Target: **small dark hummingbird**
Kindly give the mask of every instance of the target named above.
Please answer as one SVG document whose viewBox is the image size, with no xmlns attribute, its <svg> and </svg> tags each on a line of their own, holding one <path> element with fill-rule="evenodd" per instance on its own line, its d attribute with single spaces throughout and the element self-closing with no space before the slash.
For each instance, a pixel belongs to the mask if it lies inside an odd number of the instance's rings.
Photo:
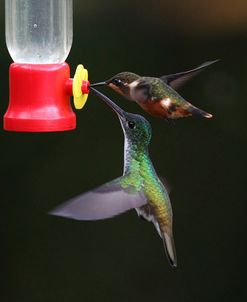
<svg viewBox="0 0 247 302">
<path fill-rule="evenodd" d="M 183 117 L 195 115 L 201 116 L 205 118 L 212 118 L 212 114 L 206 112 L 194 106 L 179 95 L 174 89 L 178 88 L 187 81 L 210 65 L 214 64 L 217 60 L 206 62 L 194 69 L 187 71 L 163 76 L 159 78 L 155 77 L 150 77 L 140 76 L 131 72 L 122 72 L 117 74 L 106 81 L 92 84 L 90 87 L 94 87 L 104 85 L 111 87 L 115 91 L 122 95 L 128 99 L 136 102 L 147 112 L 152 116 L 167 119 L 177 119 Z"/>
<path fill-rule="evenodd" d="M 148 148 L 151 138 L 151 127 L 148 121 L 142 116 L 125 112 L 107 97 L 92 87 L 92 91 L 113 109 L 118 116 L 124 133 L 124 166 L 123 175 L 93 190 L 72 199 L 53 210 L 50 214 L 78 220 L 96 220 L 109 218 L 134 208 L 136 209 L 138 216 L 152 222 L 163 241 L 164 245 L 169 261 L 173 267 L 177 266 L 176 252 L 173 238 L 172 221 L 172 211 L 168 191 L 156 173 L 148 153 Z"/>
</svg>

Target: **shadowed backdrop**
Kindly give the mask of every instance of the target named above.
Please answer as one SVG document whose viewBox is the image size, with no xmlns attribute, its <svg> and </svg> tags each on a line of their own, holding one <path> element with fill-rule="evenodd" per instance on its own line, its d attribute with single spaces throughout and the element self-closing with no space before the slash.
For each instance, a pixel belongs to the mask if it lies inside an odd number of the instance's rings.
<svg viewBox="0 0 247 302">
<path fill-rule="evenodd" d="M 91 82 L 104 80 L 121 71 L 130 71 L 145 75 L 157 76 L 193 68 L 205 61 L 216 59 L 220 61 L 192 80 L 179 91 L 186 100 L 214 115 L 212 120 L 193 118 L 178 120 L 174 126 L 146 115 L 135 103 L 130 103 L 105 87 L 101 89 L 127 111 L 143 114 L 152 123 L 153 131 L 150 153 L 158 173 L 166 177 L 171 186 L 171 199 L 174 215 L 174 229 L 178 260 L 178 269 L 171 269 L 166 259 L 162 244 L 153 226 L 138 219 L 136 213 L 132 211 L 109 220 L 93 222 L 79 222 L 47 215 L 48 211 L 61 202 L 121 175 L 123 159 L 123 135 L 117 118 L 106 105 L 92 94 L 83 110 L 77 112 L 77 129 L 71 132 L 53 133 L 13 133 L 0 130 L 1 209 L 0 213 L 1 259 L 1 281 L 0 300 L 6 302 L 21 302 L 138 301 L 204 302 L 209 301 L 243 301 L 247 299 L 246 282 L 246 162 L 247 60 L 247 4 L 245 0 L 226 1 L 142 1 L 134 0 L 116 1 L 108 0 L 100 2 L 95 0 L 85 1 L 74 0 L 74 41 L 68 60 L 72 75 L 78 63 L 82 63 L 88 68 Z M 0 115 L 2 118 L 8 106 L 8 69 L 11 59 L 5 46 L 4 25 L 4 1 L 1 0 L 0 21 L 0 76 L 1 80 L 0 99 Z"/>
</svg>

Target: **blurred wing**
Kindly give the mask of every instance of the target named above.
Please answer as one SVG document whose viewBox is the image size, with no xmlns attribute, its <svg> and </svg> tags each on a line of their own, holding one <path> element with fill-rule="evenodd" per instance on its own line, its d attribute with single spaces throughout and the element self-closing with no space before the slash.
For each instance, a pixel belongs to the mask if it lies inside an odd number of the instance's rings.
<svg viewBox="0 0 247 302">
<path fill-rule="evenodd" d="M 133 208 L 139 207 L 143 205 L 147 202 L 145 195 L 142 191 L 137 191 L 135 187 L 131 186 L 124 188 L 120 184 L 122 177 L 121 177 L 88 192 L 71 199 L 53 210 L 48 214 L 65 217 L 77 220 L 96 220 L 109 218 L 122 213 L 129 210 Z"/>
<path fill-rule="evenodd" d="M 169 75 L 162 76 L 160 79 L 163 80 L 163 81 L 174 89 L 178 89 L 179 88 L 189 80 L 198 74 L 209 66 L 219 61 L 220 60 L 213 60 L 215 61 L 210 61 L 206 62 L 194 69 L 187 71 L 173 74 Z"/>
<path fill-rule="evenodd" d="M 169 196 L 171 192 L 171 186 L 168 180 L 163 176 L 159 175 L 158 177 L 161 182 L 165 188 L 168 194 Z"/>
</svg>

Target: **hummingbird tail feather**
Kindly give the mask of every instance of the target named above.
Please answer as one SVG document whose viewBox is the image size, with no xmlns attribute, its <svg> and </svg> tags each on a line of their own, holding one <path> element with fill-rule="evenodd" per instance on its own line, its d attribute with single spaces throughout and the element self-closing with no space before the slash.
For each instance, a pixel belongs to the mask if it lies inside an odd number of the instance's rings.
<svg viewBox="0 0 247 302">
<path fill-rule="evenodd" d="M 162 232 L 162 237 L 165 250 L 169 261 L 172 267 L 177 267 L 177 261 L 175 245 L 172 233 L 166 230 Z"/>
<path fill-rule="evenodd" d="M 189 112 L 193 115 L 196 115 L 201 116 L 205 118 L 209 118 L 208 119 L 213 117 L 213 115 L 196 107 L 191 105 L 187 110 Z"/>
<path fill-rule="evenodd" d="M 149 204 L 146 204 L 136 209 L 138 216 L 142 218 L 147 221 L 152 222 L 159 235 L 163 241 L 163 243 L 167 256 L 168 260 L 172 267 L 176 267 L 177 265 L 177 261 L 175 245 L 173 237 L 171 228 L 165 227 L 161 227 L 152 212 L 152 210 Z"/>
</svg>

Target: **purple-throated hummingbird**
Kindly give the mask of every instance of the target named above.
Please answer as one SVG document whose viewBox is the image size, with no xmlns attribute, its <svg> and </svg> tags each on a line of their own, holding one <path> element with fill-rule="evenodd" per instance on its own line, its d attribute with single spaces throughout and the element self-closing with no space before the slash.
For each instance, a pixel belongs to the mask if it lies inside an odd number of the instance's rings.
<svg viewBox="0 0 247 302">
<path fill-rule="evenodd" d="M 218 60 L 206 62 L 194 69 L 187 71 L 163 76 L 159 78 L 155 77 L 150 77 L 140 76 L 131 72 L 122 72 L 117 74 L 106 81 L 92 84 L 90 87 L 94 87 L 104 85 L 108 86 L 128 99 L 136 102 L 147 112 L 152 116 L 167 119 L 177 119 L 183 117 L 195 115 L 201 116 L 205 118 L 212 118 L 212 114 L 206 112 L 194 106 L 181 97 L 175 90 L 191 78 L 199 73 L 207 67 L 218 61 Z"/>
<path fill-rule="evenodd" d="M 78 196 L 59 206 L 49 213 L 55 215 L 78 220 L 96 220 L 109 218 L 131 209 L 135 208 L 139 216 L 153 223 L 158 233 L 162 239 L 169 261 L 173 267 L 177 266 L 176 252 L 173 238 L 172 217 L 172 210 L 167 189 L 157 175 L 148 153 L 148 148 L 151 138 L 151 127 L 148 121 L 142 116 L 126 112 L 119 107 L 107 97 L 92 87 L 92 91 L 112 108 L 118 116 L 124 133 L 124 166 L 123 175 L 93 190 Z"/>
</svg>

